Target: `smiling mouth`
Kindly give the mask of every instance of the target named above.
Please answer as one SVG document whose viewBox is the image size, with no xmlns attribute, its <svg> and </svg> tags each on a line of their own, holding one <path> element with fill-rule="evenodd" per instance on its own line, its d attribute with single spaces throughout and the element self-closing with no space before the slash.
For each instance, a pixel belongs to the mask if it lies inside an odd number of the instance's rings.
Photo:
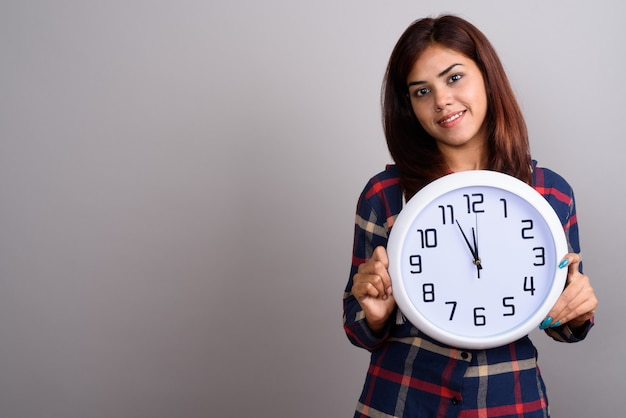
<svg viewBox="0 0 626 418">
<path fill-rule="evenodd" d="M 461 111 L 459 112 L 454 114 L 448 117 L 437 122 L 438 124 L 443 125 L 448 124 L 454 121 L 460 117 L 465 113 L 465 111 Z"/>
</svg>

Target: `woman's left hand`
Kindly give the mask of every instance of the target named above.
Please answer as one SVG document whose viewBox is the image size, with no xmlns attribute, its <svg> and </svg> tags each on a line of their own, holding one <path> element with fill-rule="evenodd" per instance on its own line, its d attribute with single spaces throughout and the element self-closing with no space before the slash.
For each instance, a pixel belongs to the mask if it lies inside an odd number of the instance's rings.
<svg viewBox="0 0 626 418">
<path fill-rule="evenodd" d="M 569 260 L 567 265 L 568 271 L 566 282 L 566 286 L 564 290 L 540 327 L 542 329 L 559 325 L 568 324 L 571 329 L 575 330 L 583 325 L 594 316 L 598 302 L 594 291 L 587 276 L 579 272 L 579 266 L 581 259 L 579 254 L 570 253 L 565 256 L 563 260 Z"/>
</svg>

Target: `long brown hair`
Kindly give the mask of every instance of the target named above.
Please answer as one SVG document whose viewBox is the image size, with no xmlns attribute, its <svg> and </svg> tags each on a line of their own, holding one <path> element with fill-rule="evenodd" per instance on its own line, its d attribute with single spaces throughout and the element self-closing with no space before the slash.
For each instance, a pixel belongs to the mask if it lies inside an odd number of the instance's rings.
<svg viewBox="0 0 626 418">
<path fill-rule="evenodd" d="M 383 124 L 389 150 L 400 172 L 401 182 L 408 199 L 426 184 L 446 174 L 448 167 L 433 138 L 422 127 L 413 112 L 408 94 L 407 78 L 420 54 L 429 46 L 435 44 L 451 49 L 468 57 L 476 63 L 483 76 L 487 93 L 488 106 L 486 120 L 488 143 L 488 169 L 512 175 L 527 183 L 531 184 L 530 155 L 526 124 L 503 67 L 493 47 L 483 33 L 470 23 L 456 16 L 444 15 L 437 18 L 426 18 L 415 21 L 407 28 L 398 41 L 391 55 L 385 75 L 381 97 Z"/>
</svg>

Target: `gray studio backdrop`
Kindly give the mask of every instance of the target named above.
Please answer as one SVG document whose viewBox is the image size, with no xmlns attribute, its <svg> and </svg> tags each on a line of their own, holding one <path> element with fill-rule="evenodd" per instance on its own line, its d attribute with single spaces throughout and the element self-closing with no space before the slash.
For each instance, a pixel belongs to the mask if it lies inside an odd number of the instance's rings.
<svg viewBox="0 0 626 418">
<path fill-rule="evenodd" d="M 0 10 L 0 418 L 346 417 L 352 414 L 367 368 L 368 354 L 348 344 L 341 327 L 341 298 L 349 270 L 355 202 L 367 179 L 389 162 L 380 124 L 379 89 L 388 56 L 400 33 L 416 18 L 451 11 L 476 23 L 498 48 L 527 117 L 535 159 L 566 177 L 576 190 L 586 271 L 593 281 L 601 303 L 595 328 L 586 342 L 576 345 L 556 344 L 538 332 L 535 336 L 555 418 L 623 417 L 621 402 L 625 390 L 623 353 L 624 245 L 624 125 L 626 8 L 620 1 L 355 1 L 155 1 L 2 0 Z"/>
</svg>

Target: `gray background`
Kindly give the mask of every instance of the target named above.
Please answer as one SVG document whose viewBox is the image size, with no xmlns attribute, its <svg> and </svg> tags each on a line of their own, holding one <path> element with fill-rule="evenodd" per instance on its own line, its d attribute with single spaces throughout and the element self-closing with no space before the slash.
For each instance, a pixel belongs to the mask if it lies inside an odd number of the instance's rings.
<svg viewBox="0 0 626 418">
<path fill-rule="evenodd" d="M 448 11 L 464 16 L 484 31 L 499 51 L 527 117 L 534 157 L 565 176 L 576 190 L 586 273 L 591 277 L 601 303 L 594 331 L 582 345 L 564 345 L 535 334 L 554 417 L 619 417 L 624 392 L 623 273 L 624 143 L 624 50 L 626 6 L 620 1 L 371 1 L 151 1 L 2 0 L 0 8 L 0 418 L 181 417 L 346 417 L 352 414 L 367 368 L 368 353 L 349 344 L 341 327 L 341 297 L 348 275 L 356 199 L 367 179 L 390 162 L 380 125 L 379 92 L 386 61 L 399 35 L 413 19 Z"/>
</svg>

